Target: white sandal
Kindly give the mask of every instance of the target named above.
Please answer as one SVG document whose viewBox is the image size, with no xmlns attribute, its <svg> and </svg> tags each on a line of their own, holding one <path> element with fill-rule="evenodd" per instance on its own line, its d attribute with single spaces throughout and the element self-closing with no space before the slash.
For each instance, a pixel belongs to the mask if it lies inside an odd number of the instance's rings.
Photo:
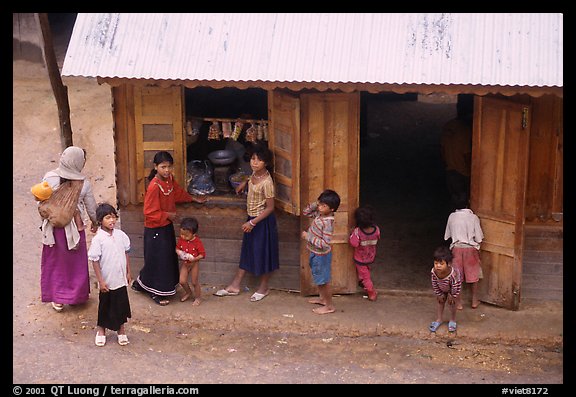
<svg viewBox="0 0 576 397">
<path fill-rule="evenodd" d="M 97 346 L 101 347 L 105 345 L 106 341 L 106 336 L 104 335 L 100 335 L 97 333 L 95 337 L 95 342 L 96 346 Z"/>
<path fill-rule="evenodd" d="M 51 301 L 52 307 L 55 311 L 60 312 L 63 310 L 63 304 L 52 302 Z"/>
<path fill-rule="evenodd" d="M 126 334 L 118 334 L 118 343 L 123 346 L 128 344 L 129 342 L 128 338 Z"/>
</svg>

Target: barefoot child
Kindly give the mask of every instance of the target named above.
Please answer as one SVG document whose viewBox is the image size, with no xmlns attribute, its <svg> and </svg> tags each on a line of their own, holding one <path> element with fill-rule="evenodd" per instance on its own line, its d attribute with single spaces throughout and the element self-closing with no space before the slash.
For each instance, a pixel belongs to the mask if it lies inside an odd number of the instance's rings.
<svg viewBox="0 0 576 397">
<path fill-rule="evenodd" d="M 319 298 L 310 299 L 309 303 L 320 304 L 321 306 L 313 309 L 314 313 L 319 314 L 326 314 L 335 312 L 330 288 L 332 249 L 330 245 L 334 229 L 334 213 L 338 208 L 340 204 L 340 197 L 335 191 L 327 189 L 321 193 L 316 202 L 311 203 L 303 210 L 302 215 L 309 217 L 314 218 L 310 226 L 307 231 L 302 231 L 301 238 L 307 241 L 307 249 L 310 251 L 309 262 L 314 283 L 318 286 L 319 294 Z"/>
<path fill-rule="evenodd" d="M 451 239 L 450 247 L 453 257 L 453 261 L 452 265 L 459 271 L 463 282 L 470 285 L 472 298 L 471 307 L 475 310 L 480 303 L 477 292 L 478 282 L 481 276 L 480 245 L 484 237 L 478 216 L 468 209 L 468 201 L 464 198 L 456 201 L 456 210 L 449 215 L 446 227 L 444 239 L 446 240 Z M 457 298 L 457 310 L 463 310 L 461 295 Z"/>
<path fill-rule="evenodd" d="M 188 278 L 190 274 L 192 285 L 194 289 L 193 295 L 194 297 L 193 305 L 198 306 L 201 301 L 201 289 L 199 281 L 199 262 L 207 256 L 202 242 L 197 235 L 198 227 L 198 223 L 196 219 L 192 217 L 182 219 L 180 226 L 180 236 L 176 245 L 176 253 L 183 262 L 180 267 L 179 280 L 180 284 L 184 291 L 184 295 L 179 299 L 183 302 L 189 299 L 192 294 L 192 291 L 188 283 Z"/>
<path fill-rule="evenodd" d="M 450 313 L 450 320 L 448 326 L 449 332 L 455 332 L 457 327 L 456 318 L 456 300 L 460 294 L 461 286 L 461 281 L 459 271 L 452 267 L 452 254 L 449 248 L 445 246 L 440 246 L 435 251 L 433 257 L 434 261 L 434 265 L 431 271 L 431 277 L 432 287 L 437 299 L 437 303 L 436 320 L 429 325 L 429 330 L 434 333 L 442 323 L 442 317 L 446 301 L 448 302 Z"/>
<path fill-rule="evenodd" d="M 100 227 L 92 239 L 88 253 L 88 258 L 92 263 L 99 287 L 99 297 L 97 330 L 94 343 L 98 346 L 104 346 L 106 342 L 106 328 L 117 332 L 119 345 L 129 344 L 124 325 L 131 316 L 127 287 L 131 281 L 130 263 L 128 253 L 130 249 L 130 239 L 122 230 L 114 228 L 118 217 L 115 209 L 110 204 L 102 203 L 96 209 L 96 217 Z"/>
</svg>

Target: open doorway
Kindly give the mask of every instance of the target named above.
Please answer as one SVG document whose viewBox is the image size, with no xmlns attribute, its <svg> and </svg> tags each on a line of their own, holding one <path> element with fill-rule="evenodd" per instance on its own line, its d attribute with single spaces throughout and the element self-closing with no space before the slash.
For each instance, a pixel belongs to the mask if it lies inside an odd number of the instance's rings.
<svg viewBox="0 0 576 397">
<path fill-rule="evenodd" d="M 443 238 L 447 219 L 451 209 L 445 181 L 444 168 L 440 152 L 440 141 L 443 124 L 456 116 L 456 96 L 404 94 L 363 94 L 360 147 L 360 203 L 373 205 L 376 213 L 376 221 L 381 230 L 381 238 L 375 263 L 372 267 L 372 278 L 377 289 L 385 290 L 406 290 L 429 291 L 433 251 L 439 245 L 446 243 Z"/>
</svg>

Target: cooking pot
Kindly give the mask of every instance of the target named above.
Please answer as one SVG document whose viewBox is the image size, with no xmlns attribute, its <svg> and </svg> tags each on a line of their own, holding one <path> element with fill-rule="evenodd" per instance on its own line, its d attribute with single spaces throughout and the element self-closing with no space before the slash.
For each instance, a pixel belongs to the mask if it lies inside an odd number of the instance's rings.
<svg viewBox="0 0 576 397">
<path fill-rule="evenodd" d="M 213 164 L 218 165 L 229 165 L 233 163 L 236 159 L 236 152 L 232 150 L 217 150 L 208 154 L 208 158 Z"/>
</svg>

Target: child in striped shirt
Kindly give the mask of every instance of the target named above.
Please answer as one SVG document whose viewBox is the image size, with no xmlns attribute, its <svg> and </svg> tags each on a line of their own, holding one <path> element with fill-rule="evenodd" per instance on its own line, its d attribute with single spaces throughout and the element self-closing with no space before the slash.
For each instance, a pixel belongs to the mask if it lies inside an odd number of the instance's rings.
<svg viewBox="0 0 576 397">
<path fill-rule="evenodd" d="M 310 203 L 303 211 L 303 215 L 309 217 L 314 218 L 307 231 L 302 231 L 301 238 L 307 242 L 307 249 L 310 251 L 309 262 L 314 283 L 318 286 L 319 293 L 319 297 L 309 300 L 309 303 L 318 304 L 321 306 L 313 309 L 313 312 L 317 314 L 326 314 L 335 312 L 330 288 L 331 272 L 331 261 L 332 257 L 331 244 L 332 237 L 334 230 L 334 213 L 338 208 L 340 204 L 340 197 L 335 191 L 328 189 L 321 193 L 316 202 Z"/>
<path fill-rule="evenodd" d="M 442 323 L 442 319 L 446 301 L 448 302 L 450 313 L 450 320 L 448 324 L 448 331 L 455 332 L 457 327 L 456 318 L 456 302 L 461 290 L 461 277 L 459 272 L 456 268 L 452 267 L 452 262 L 453 256 L 449 247 L 445 246 L 440 246 L 435 250 L 433 255 L 434 265 L 431 271 L 431 281 L 433 290 L 437 298 L 437 315 L 436 320 L 429 325 L 429 330 L 434 333 Z"/>
</svg>

